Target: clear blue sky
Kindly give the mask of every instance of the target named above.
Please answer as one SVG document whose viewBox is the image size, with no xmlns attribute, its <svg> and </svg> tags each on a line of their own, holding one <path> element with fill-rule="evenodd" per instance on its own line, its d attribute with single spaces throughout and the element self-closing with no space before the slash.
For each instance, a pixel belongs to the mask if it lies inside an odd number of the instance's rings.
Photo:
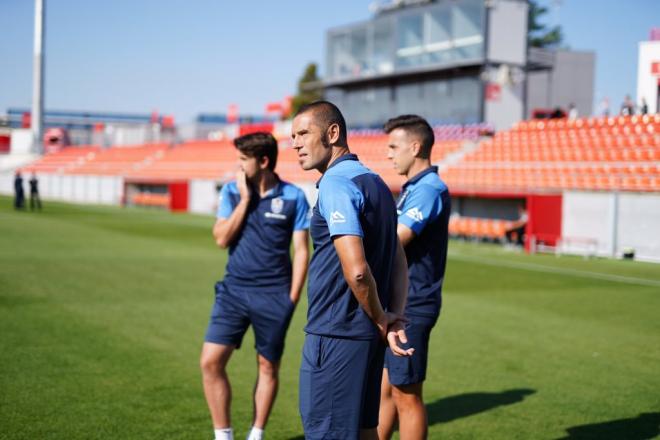
<svg viewBox="0 0 660 440">
<path fill-rule="evenodd" d="M 327 28 L 369 18 L 369 0 L 306 1 L 302 0 L 241 2 L 214 0 L 123 0 L 101 1 L 77 0 L 47 0 L 46 83 L 45 105 L 47 109 L 150 113 L 154 108 L 165 114 L 174 114 L 179 122 L 191 121 L 199 112 L 225 112 L 230 103 L 238 103 L 242 113 L 262 113 L 266 102 L 278 100 L 295 91 L 297 80 L 308 62 L 315 61 L 324 67 L 324 37 Z M 561 0 L 559 8 L 545 17 L 549 25 L 557 22 L 563 26 L 567 45 L 576 50 L 596 51 L 596 100 L 608 95 L 614 109 L 628 92 L 635 96 L 638 41 L 647 40 L 651 26 L 660 26 L 660 0 Z M 34 2 L 30 0 L 0 0 L 0 114 L 10 107 L 30 107 L 31 89 Z M 557 0 L 543 0 L 544 4 L 557 4 Z"/>
</svg>

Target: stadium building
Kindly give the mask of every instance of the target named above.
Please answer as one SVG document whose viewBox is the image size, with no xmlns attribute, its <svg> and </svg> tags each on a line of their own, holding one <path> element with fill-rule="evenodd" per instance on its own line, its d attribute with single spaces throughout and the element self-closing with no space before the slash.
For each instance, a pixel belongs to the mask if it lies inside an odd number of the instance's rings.
<svg viewBox="0 0 660 440">
<path fill-rule="evenodd" d="M 354 127 L 378 127 L 393 114 L 419 113 L 434 124 L 465 124 L 485 122 L 497 129 L 509 128 L 516 122 L 530 116 L 535 109 L 560 107 L 566 108 L 573 102 L 581 114 L 591 114 L 595 55 L 589 52 L 554 51 L 527 48 L 528 4 L 523 0 L 408 0 L 378 6 L 371 20 L 330 29 L 326 38 L 326 70 L 323 85 L 325 96 L 345 111 L 347 119 Z"/>
</svg>

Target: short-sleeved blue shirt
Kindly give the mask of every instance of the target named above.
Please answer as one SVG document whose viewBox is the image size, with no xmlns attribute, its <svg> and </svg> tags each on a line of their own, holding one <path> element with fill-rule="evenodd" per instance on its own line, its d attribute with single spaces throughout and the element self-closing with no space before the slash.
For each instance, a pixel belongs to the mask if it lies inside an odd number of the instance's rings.
<svg viewBox="0 0 660 440">
<path fill-rule="evenodd" d="M 313 211 L 310 230 L 314 246 L 314 250 L 309 269 L 308 298 L 308 323 L 304 331 L 311 334 L 356 339 L 371 339 L 378 334 L 377 328 L 359 305 L 344 277 L 342 269 L 332 238 L 341 235 L 354 235 L 362 238 L 367 261 L 376 282 L 381 305 L 386 309 L 390 298 L 390 280 L 397 246 L 396 225 L 396 208 L 390 191 L 380 177 L 362 165 L 355 154 L 347 154 L 335 160 L 323 175 L 318 184 L 319 196 Z"/>
<path fill-rule="evenodd" d="M 290 245 L 293 231 L 309 229 L 309 207 L 302 189 L 281 180 L 263 198 L 253 191 L 244 223 L 237 239 L 230 245 L 228 262 L 226 267 L 225 282 L 233 285 L 266 289 L 275 288 L 279 289 L 291 284 L 291 274 Z M 219 198 L 217 218 L 228 218 L 240 201 L 240 196 L 235 180 L 222 187 Z"/>
<path fill-rule="evenodd" d="M 438 315 L 442 304 L 441 293 L 446 264 L 448 237 L 448 224 L 451 207 L 451 200 L 447 185 L 439 178 L 437 167 L 433 166 L 421 172 L 405 183 L 397 203 L 398 222 L 410 228 L 415 233 L 415 237 L 405 248 L 409 272 L 409 293 L 406 308 L 406 315 L 428 316 L 433 317 Z"/>
</svg>

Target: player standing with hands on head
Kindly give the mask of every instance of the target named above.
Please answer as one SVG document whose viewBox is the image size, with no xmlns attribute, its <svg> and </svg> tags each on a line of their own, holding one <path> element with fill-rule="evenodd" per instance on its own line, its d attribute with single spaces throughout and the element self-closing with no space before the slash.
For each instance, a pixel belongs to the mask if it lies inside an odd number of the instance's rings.
<svg viewBox="0 0 660 440">
<path fill-rule="evenodd" d="M 239 152 L 240 171 L 236 174 L 236 180 L 222 187 L 213 235 L 219 248 L 229 248 L 229 257 L 224 280 L 215 284 L 216 296 L 200 359 L 204 390 L 214 426 L 216 440 L 233 439 L 230 417 L 231 390 L 226 367 L 233 350 L 238 348 L 249 325 L 253 326 L 257 352 L 258 376 L 254 391 L 254 421 L 247 440 L 260 440 L 278 391 L 278 374 L 287 329 L 304 283 L 308 265 L 308 251 L 309 206 L 302 191 L 295 186 L 280 180 L 275 171 L 278 149 L 276 140 L 269 133 L 255 133 L 236 138 L 234 143 Z M 293 264 L 290 257 L 290 246 L 292 238 L 294 251 Z"/>
<path fill-rule="evenodd" d="M 448 224 L 450 213 L 450 195 L 447 187 L 438 175 L 437 167 L 431 166 L 430 157 L 434 139 L 433 130 L 425 119 L 415 115 L 403 115 L 389 120 L 383 128 L 388 135 L 388 156 L 397 172 L 407 178 L 397 202 L 398 222 L 397 229 L 398 237 L 405 250 L 408 265 L 409 289 L 405 314 L 408 319 L 405 329 L 409 344 L 415 348 L 415 353 L 407 358 L 401 358 L 387 349 L 385 357 L 378 433 L 381 440 L 390 439 L 397 417 L 399 421 L 399 431 L 402 440 L 426 439 L 427 433 L 427 417 L 422 395 L 422 388 L 426 375 L 429 335 L 439 316 L 442 302 L 441 293 L 445 271 L 448 239 Z"/>
<path fill-rule="evenodd" d="M 295 116 L 292 127 L 293 146 L 304 170 L 317 169 L 323 175 L 318 183 L 319 193 L 313 212 L 310 229 L 314 246 L 310 268 L 308 288 L 308 320 L 300 376 L 299 403 L 306 439 L 376 439 L 385 339 L 396 356 L 411 356 L 413 348 L 402 349 L 398 346 L 406 341 L 402 320 L 408 281 L 405 256 L 396 234 L 397 223 L 395 206 L 389 190 L 381 178 L 362 165 L 348 147 L 346 123 L 338 108 L 328 101 L 318 101 L 302 107 Z"/>
</svg>

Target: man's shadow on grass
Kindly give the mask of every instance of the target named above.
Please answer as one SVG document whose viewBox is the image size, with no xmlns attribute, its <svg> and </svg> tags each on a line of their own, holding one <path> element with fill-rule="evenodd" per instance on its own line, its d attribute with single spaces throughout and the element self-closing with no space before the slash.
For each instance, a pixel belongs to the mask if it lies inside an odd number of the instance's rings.
<svg viewBox="0 0 660 440">
<path fill-rule="evenodd" d="M 497 407 L 521 402 L 527 396 L 535 393 L 537 391 L 530 389 L 513 389 L 497 393 L 477 392 L 479 393 L 468 393 L 439 399 L 427 405 L 428 425 L 430 426 L 441 423 L 447 423 L 454 420 L 465 417 L 488 411 Z M 304 440 L 304 436 L 299 436 L 288 439 L 291 440 Z"/>
<path fill-rule="evenodd" d="M 644 413 L 640 414 L 636 417 L 624 419 L 620 419 L 604 422 L 571 427 L 566 429 L 568 435 L 557 440 L 624 440 L 643 440 L 656 438 L 660 433 L 660 412 L 653 413 Z"/>
<path fill-rule="evenodd" d="M 500 392 L 492 393 L 484 392 L 468 393 L 447 397 L 439 399 L 434 402 L 427 404 L 428 425 L 431 426 L 436 424 L 445 423 L 491 410 L 497 407 L 522 402 L 526 396 L 533 394 L 537 391 L 530 389 L 513 389 Z"/>
</svg>

